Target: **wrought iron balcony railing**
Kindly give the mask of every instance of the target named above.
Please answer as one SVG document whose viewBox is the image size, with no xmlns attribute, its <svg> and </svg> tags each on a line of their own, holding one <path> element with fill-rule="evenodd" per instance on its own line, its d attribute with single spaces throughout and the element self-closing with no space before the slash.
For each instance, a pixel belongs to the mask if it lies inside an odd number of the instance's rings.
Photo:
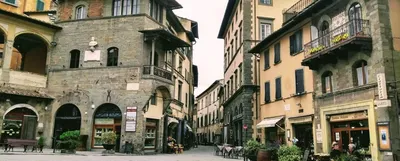
<svg viewBox="0 0 400 161">
<path fill-rule="evenodd" d="M 361 44 L 366 40 L 371 40 L 371 34 L 370 25 L 368 20 L 357 19 L 355 20 L 351 20 L 340 26 L 319 37 L 304 45 L 304 51 L 305 59 L 303 62 L 309 59 L 320 56 L 322 54 L 335 49 L 344 45 L 351 43 L 357 44 Z"/>
<path fill-rule="evenodd" d="M 320 1 L 318 0 L 300 0 L 297 2 L 283 13 L 284 17 L 284 21 L 285 21 L 296 15 L 298 13 L 302 11 L 313 3 L 317 1 Z"/>
<path fill-rule="evenodd" d="M 156 66 L 145 65 L 147 66 L 143 66 L 143 75 L 152 75 L 162 78 L 167 79 L 172 81 L 172 72 L 169 71 Z M 153 69 L 153 75 L 151 72 Z"/>
</svg>

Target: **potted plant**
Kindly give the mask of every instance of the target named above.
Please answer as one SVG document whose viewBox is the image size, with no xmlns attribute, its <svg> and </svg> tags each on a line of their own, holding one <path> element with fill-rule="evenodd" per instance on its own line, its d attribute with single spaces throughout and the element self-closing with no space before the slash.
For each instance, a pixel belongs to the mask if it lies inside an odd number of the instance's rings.
<svg viewBox="0 0 400 161">
<path fill-rule="evenodd" d="M 358 158 L 356 156 L 343 154 L 342 155 L 338 157 L 335 161 L 358 161 Z"/>
<path fill-rule="evenodd" d="M 42 136 L 41 135 L 38 141 L 38 144 L 39 152 L 41 152 L 42 154 L 44 145 L 45 138 Z"/>
<path fill-rule="evenodd" d="M 68 153 L 75 153 L 75 149 L 80 145 L 80 131 L 78 130 L 74 130 L 76 131 L 69 131 L 65 132 L 61 135 L 60 136 L 60 148 L 62 149 L 61 152 L 63 153 L 67 152 Z"/>
<path fill-rule="evenodd" d="M 278 160 L 277 153 L 278 150 L 280 146 L 275 142 L 267 142 L 267 144 L 266 145 L 262 145 L 260 149 L 257 154 L 257 161 L 274 161 Z"/>
<path fill-rule="evenodd" d="M 302 153 L 300 148 L 294 145 L 292 146 L 283 146 L 279 148 L 278 153 L 278 157 L 279 161 L 298 161 L 302 159 Z"/>
<path fill-rule="evenodd" d="M 116 140 L 117 139 L 117 135 L 112 131 L 110 131 L 108 132 L 102 133 L 101 137 L 101 141 L 103 142 L 102 146 L 103 144 L 104 149 L 109 150 L 110 150 L 114 149 Z"/>
<path fill-rule="evenodd" d="M 246 157 L 252 161 L 256 161 L 257 159 L 257 154 L 262 145 L 258 142 L 256 140 L 252 139 L 253 140 L 249 140 L 246 144 L 246 145 L 244 149 L 244 153 Z"/>
</svg>

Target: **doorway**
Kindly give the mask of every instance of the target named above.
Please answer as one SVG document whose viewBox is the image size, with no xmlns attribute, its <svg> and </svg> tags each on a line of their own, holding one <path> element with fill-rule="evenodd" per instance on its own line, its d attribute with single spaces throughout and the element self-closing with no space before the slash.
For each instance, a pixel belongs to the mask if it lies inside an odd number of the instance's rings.
<svg viewBox="0 0 400 161">
<path fill-rule="evenodd" d="M 97 108 L 94 114 L 93 134 L 92 139 L 92 148 L 103 148 L 101 138 L 102 134 L 106 132 L 112 131 L 116 133 L 117 135 L 116 145 L 116 149 L 114 150 L 118 151 L 119 150 L 121 130 L 122 113 L 118 106 L 117 106 L 113 104 L 107 103 L 102 105 Z"/>
<path fill-rule="evenodd" d="M 358 149 L 363 149 L 368 150 L 369 148 L 370 141 L 368 124 L 368 120 L 354 120 L 356 121 L 340 122 L 331 123 L 332 133 L 332 142 L 335 141 L 337 142 L 341 151 L 346 152 L 348 149 L 348 145 L 351 143 L 355 144 Z"/>
<path fill-rule="evenodd" d="M 35 112 L 30 109 L 23 107 L 21 108 L 16 108 L 12 110 L 5 114 L 3 122 L 1 137 L 0 143 L 4 143 L 7 139 L 30 139 L 32 140 L 36 138 L 37 116 Z"/>
<path fill-rule="evenodd" d="M 55 119 L 54 132 L 53 136 L 54 136 L 58 141 L 61 134 L 68 131 L 80 130 L 81 124 L 81 114 L 77 106 L 76 106 L 72 104 L 67 104 L 63 105 L 57 110 Z"/>
<path fill-rule="evenodd" d="M 312 149 L 313 145 L 313 131 L 312 124 L 296 124 L 294 125 L 293 125 L 295 137 L 298 139 L 298 142 L 295 144 L 303 150 L 310 149 Z"/>
</svg>

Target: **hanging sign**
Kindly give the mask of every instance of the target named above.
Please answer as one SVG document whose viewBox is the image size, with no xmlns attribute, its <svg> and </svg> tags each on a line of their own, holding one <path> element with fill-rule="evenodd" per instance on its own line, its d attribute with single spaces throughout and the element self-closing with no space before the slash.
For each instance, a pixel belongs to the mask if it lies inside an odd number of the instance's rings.
<svg viewBox="0 0 400 161">
<path fill-rule="evenodd" d="M 381 100 L 387 99 L 388 96 L 387 95 L 386 81 L 385 74 L 383 73 L 380 73 L 378 74 L 377 75 L 378 92 L 379 98 Z"/>
<path fill-rule="evenodd" d="M 126 114 L 126 122 L 125 131 L 130 132 L 135 132 L 136 130 L 136 123 L 137 111 L 137 107 L 127 107 Z"/>
</svg>

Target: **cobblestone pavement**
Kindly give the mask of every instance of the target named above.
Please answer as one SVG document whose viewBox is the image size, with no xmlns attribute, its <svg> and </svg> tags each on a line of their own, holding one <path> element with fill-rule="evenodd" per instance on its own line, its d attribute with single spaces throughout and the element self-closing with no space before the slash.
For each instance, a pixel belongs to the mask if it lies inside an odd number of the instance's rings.
<svg viewBox="0 0 400 161">
<path fill-rule="evenodd" d="M 0 153 L 0 161 L 236 161 L 241 161 L 244 159 L 226 159 L 221 156 L 217 156 L 213 155 L 213 147 L 209 146 L 198 146 L 200 147 L 186 151 L 182 154 L 163 154 L 140 156 L 101 156 L 100 152 L 78 153 L 78 155 L 72 155 L 50 154 L 46 154 L 46 152 L 43 154 L 22 154 L 22 152 L 18 152 L 10 153 L 6 155 L 5 153 Z"/>
</svg>

